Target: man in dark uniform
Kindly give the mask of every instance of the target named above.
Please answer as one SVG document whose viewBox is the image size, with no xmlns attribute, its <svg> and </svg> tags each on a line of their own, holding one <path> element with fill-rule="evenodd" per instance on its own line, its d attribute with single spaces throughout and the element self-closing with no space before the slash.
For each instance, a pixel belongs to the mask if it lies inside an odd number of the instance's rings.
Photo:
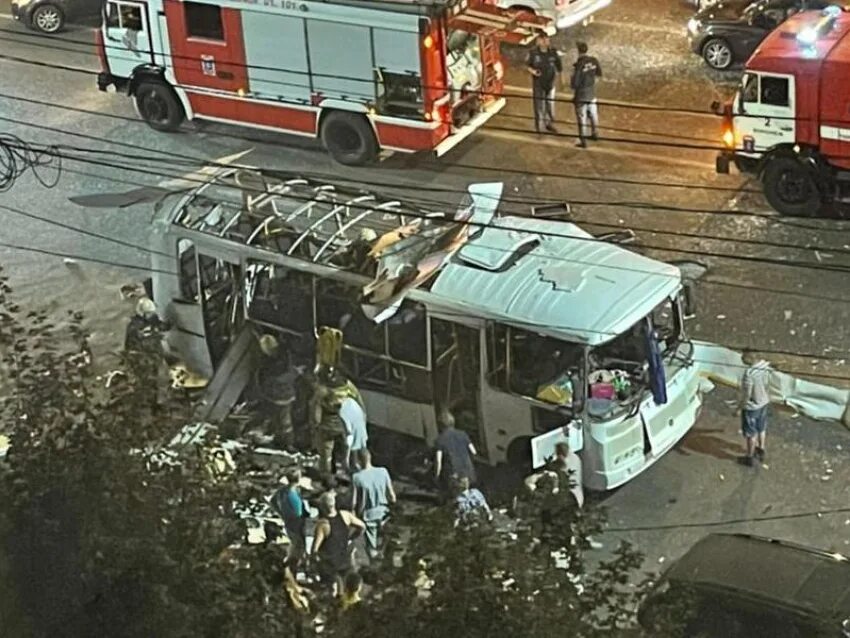
<svg viewBox="0 0 850 638">
<path fill-rule="evenodd" d="M 158 356 L 162 354 L 162 345 L 161 341 L 163 333 L 168 331 L 171 327 L 169 323 L 160 319 L 157 314 L 154 302 L 147 297 L 143 297 L 137 302 L 135 315 L 129 322 L 126 329 L 124 349 L 128 352 Z"/>
<path fill-rule="evenodd" d="M 171 324 L 158 318 L 154 301 L 144 296 L 137 302 L 135 314 L 127 324 L 124 347 L 126 355 L 126 364 L 140 382 L 139 389 L 143 396 L 143 402 L 148 403 L 153 411 L 158 408 L 158 371 L 163 355 L 162 337 L 164 333 L 171 329 Z"/>
<path fill-rule="evenodd" d="M 530 51 L 527 63 L 527 69 L 533 78 L 532 86 L 535 126 L 537 132 L 541 134 L 541 127 L 552 133 L 557 133 L 553 123 L 554 118 L 555 79 L 557 78 L 562 85 L 562 63 L 559 53 L 551 47 L 548 35 L 544 32 L 540 32 L 537 37 L 535 47 Z"/>
<path fill-rule="evenodd" d="M 260 395 L 260 408 L 268 437 L 272 437 L 277 445 L 286 449 L 295 449 L 295 436 L 292 411 L 296 397 L 297 371 L 290 364 L 287 356 L 282 356 L 279 342 L 273 335 L 265 334 L 260 337 L 259 344 L 262 355 L 255 374 L 255 386 Z"/>
</svg>

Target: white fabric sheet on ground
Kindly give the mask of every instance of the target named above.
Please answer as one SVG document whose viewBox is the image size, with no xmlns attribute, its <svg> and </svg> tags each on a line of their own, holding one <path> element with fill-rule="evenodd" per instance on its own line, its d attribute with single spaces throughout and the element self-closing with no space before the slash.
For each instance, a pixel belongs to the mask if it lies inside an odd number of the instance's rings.
<svg viewBox="0 0 850 638">
<path fill-rule="evenodd" d="M 828 420 L 841 422 L 847 425 L 850 417 L 850 391 L 795 377 L 786 373 L 771 369 L 768 389 L 772 403 L 789 407 L 802 414 L 816 420 Z M 701 341 L 694 341 L 695 350 L 694 357 L 701 369 L 701 373 L 712 380 L 734 387 L 740 387 L 741 374 L 748 366 L 743 362 L 741 353 L 719 345 Z"/>
</svg>

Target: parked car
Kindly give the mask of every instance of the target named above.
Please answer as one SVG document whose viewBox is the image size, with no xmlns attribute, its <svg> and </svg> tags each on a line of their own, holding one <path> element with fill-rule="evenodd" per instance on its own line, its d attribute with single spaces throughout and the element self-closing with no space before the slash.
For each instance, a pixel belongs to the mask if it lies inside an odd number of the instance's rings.
<svg viewBox="0 0 850 638">
<path fill-rule="evenodd" d="M 63 30 L 67 23 L 96 20 L 101 14 L 102 0 L 11 0 L 11 13 L 15 20 L 19 20 L 28 27 L 43 33 L 52 34 Z"/>
<path fill-rule="evenodd" d="M 701 638 L 850 638 L 850 560 L 845 556 L 772 539 L 742 534 L 711 534 L 700 541 L 667 569 L 639 609 L 639 623 L 654 636 Z M 671 630 L 669 619 L 677 616 L 685 621 Z"/>
<path fill-rule="evenodd" d="M 719 70 L 726 70 L 734 64 L 744 62 L 770 32 L 790 16 L 803 10 L 820 9 L 836 4 L 835 0 L 761 0 L 748 4 L 740 1 L 733 0 L 717 2 L 696 13 L 688 23 L 688 34 L 692 51 L 701 56 L 710 67 Z"/>
<path fill-rule="evenodd" d="M 553 21 L 547 31 L 551 36 L 558 30 L 563 30 L 578 24 L 586 24 L 593 21 L 595 13 L 611 4 L 612 0 L 496 0 L 496 5 L 504 9 L 548 18 Z"/>
</svg>

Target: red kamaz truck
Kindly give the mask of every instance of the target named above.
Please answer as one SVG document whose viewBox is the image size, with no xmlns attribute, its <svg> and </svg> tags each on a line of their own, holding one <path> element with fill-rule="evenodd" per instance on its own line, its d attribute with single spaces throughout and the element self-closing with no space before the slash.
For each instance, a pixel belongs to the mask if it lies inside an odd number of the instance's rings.
<svg viewBox="0 0 850 638">
<path fill-rule="evenodd" d="M 732 162 L 740 171 L 757 175 L 762 183 L 767 200 L 781 214 L 800 216 L 818 214 L 828 203 L 850 201 L 850 36 L 850 14 L 836 7 L 830 7 L 821 12 L 804 12 L 792 17 L 769 35 L 747 62 L 741 85 L 733 100 L 722 108 L 724 119 L 723 142 L 725 149 L 717 157 L 717 172 L 727 173 Z"/>
</svg>

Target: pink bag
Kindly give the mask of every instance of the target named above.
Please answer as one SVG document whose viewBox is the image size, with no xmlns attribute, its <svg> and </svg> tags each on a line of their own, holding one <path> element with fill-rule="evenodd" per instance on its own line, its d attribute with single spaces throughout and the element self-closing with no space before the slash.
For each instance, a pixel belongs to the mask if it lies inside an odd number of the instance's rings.
<svg viewBox="0 0 850 638">
<path fill-rule="evenodd" d="M 590 388 L 590 397 L 596 399 L 604 399 L 613 400 L 616 396 L 615 386 L 611 383 L 593 383 Z"/>
</svg>

